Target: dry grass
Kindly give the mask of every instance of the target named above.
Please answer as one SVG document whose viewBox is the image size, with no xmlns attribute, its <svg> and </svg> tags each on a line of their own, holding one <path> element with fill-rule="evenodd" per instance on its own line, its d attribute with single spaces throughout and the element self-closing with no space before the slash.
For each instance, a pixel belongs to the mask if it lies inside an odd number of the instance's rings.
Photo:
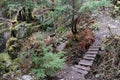
<svg viewBox="0 0 120 80">
<path fill-rule="evenodd" d="M 105 39 L 103 42 L 104 50 L 105 48 L 106 52 L 102 54 L 100 63 L 99 65 L 95 64 L 93 65 L 92 69 L 88 75 L 87 76 L 92 79 L 97 80 L 119 80 L 120 78 L 120 36 L 116 35 L 112 36 L 114 35 L 110 36 L 110 37 Z M 95 63 L 97 63 L 97 60 L 98 62 L 100 58 L 97 58 Z"/>
</svg>

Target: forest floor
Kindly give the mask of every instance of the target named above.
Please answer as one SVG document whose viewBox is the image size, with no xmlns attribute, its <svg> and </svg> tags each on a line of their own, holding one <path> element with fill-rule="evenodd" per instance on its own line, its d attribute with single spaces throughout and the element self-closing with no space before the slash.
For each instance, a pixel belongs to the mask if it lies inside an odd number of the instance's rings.
<svg viewBox="0 0 120 80">
<path fill-rule="evenodd" d="M 94 32 L 95 38 L 96 36 L 96 41 L 98 42 L 102 42 L 102 41 L 105 37 L 109 37 L 111 34 L 112 31 L 112 34 L 117 35 L 115 34 L 120 35 L 120 20 L 118 19 L 113 19 L 111 16 L 110 12 L 109 11 L 111 10 L 107 9 L 109 10 L 106 10 L 96 15 L 92 15 L 96 18 L 96 22 L 99 28 L 99 30 L 95 31 Z M 57 76 L 59 79 L 57 80 L 82 80 L 80 79 L 79 78 L 80 75 L 74 72 L 71 67 L 75 65 L 71 65 L 65 64 L 64 66 L 64 70 L 63 68 L 60 72 L 58 72 Z M 95 79 L 90 79 L 86 78 L 86 80 L 93 80 Z M 108 26 L 111 30 L 111 33 L 110 30 L 108 28 Z M 96 80 L 98 80 L 97 78 Z"/>
<path fill-rule="evenodd" d="M 109 37 L 111 34 L 112 31 L 112 34 L 115 34 L 120 35 L 120 20 L 118 19 L 113 19 L 111 16 L 110 12 L 109 11 L 111 10 L 107 9 L 106 10 L 97 14 L 93 15 L 94 18 L 95 16 L 97 27 L 98 25 L 99 30 L 93 31 L 95 36 L 96 42 L 102 42 L 102 41 L 105 37 Z M 57 78 L 56 77 L 53 79 L 47 79 L 50 80 L 82 80 L 80 79 L 79 78 L 80 75 L 73 71 L 71 67 L 75 65 L 73 64 L 67 64 L 67 62 L 64 66 L 64 68 L 56 74 Z M 48 37 L 46 36 L 52 33 L 50 33 L 46 34 L 45 33 L 44 37 Z M 95 80 L 93 79 L 88 79 L 86 76 L 86 80 Z M 111 33 L 110 31 L 108 28 L 108 27 L 111 29 Z M 72 74 L 69 74 L 70 73 Z"/>
</svg>

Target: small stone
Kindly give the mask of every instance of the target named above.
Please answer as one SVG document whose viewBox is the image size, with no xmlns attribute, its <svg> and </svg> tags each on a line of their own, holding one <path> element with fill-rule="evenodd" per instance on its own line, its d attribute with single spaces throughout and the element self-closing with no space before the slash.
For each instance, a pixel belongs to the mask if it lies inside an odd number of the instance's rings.
<svg viewBox="0 0 120 80">
<path fill-rule="evenodd" d="M 99 74 L 94 75 L 96 76 L 96 78 L 100 76 Z"/>
<path fill-rule="evenodd" d="M 116 28 L 116 26 L 109 24 L 107 25 L 111 28 Z"/>
<path fill-rule="evenodd" d="M 22 78 L 22 80 L 33 80 L 33 77 L 29 75 L 23 75 Z"/>
<path fill-rule="evenodd" d="M 107 35 L 103 35 L 104 38 L 108 36 Z"/>
</svg>

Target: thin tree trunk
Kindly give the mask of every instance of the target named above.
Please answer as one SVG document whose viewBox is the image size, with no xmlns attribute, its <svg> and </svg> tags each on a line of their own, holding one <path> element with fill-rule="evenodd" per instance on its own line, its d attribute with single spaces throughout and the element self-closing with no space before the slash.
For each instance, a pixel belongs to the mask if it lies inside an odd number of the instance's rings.
<svg viewBox="0 0 120 80">
<path fill-rule="evenodd" d="M 75 10 L 74 12 L 75 6 L 75 0 L 72 0 L 73 11 L 71 12 L 73 13 L 72 20 L 72 26 L 71 30 L 73 34 L 76 34 L 77 32 L 75 19 L 74 14 L 75 16 Z"/>
</svg>

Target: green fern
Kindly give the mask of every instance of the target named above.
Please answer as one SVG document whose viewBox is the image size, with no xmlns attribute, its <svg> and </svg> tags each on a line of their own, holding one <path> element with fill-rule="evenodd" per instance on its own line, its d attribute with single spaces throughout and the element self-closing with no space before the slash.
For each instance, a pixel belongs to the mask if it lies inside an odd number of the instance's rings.
<svg viewBox="0 0 120 80">
<path fill-rule="evenodd" d="M 92 11 L 94 11 L 103 6 L 106 7 L 108 7 L 110 5 L 110 1 L 106 0 L 97 1 L 93 0 L 90 0 L 84 3 L 83 4 L 80 8 L 78 12 Z"/>
<path fill-rule="evenodd" d="M 48 46 L 49 47 L 45 46 L 42 42 L 41 45 L 41 49 L 40 47 L 41 51 L 40 53 L 35 53 L 33 48 L 33 52 L 31 49 L 30 52 L 32 55 L 31 54 L 32 59 L 32 63 L 35 65 L 31 68 L 31 72 L 35 74 L 36 75 L 36 79 L 38 80 L 39 78 L 43 78 L 42 79 L 48 76 L 53 76 L 58 70 L 62 69 L 65 59 L 63 56 L 64 56 L 64 53 L 63 52 L 53 53 L 54 52 L 50 51 L 50 47 Z"/>
<path fill-rule="evenodd" d="M 42 79 L 48 76 L 53 76 L 56 72 L 57 71 L 61 69 L 64 63 L 65 59 L 63 58 L 64 54 L 63 56 L 64 53 L 62 52 L 54 53 L 50 51 L 50 47 L 49 46 L 45 46 L 45 45 L 42 41 L 41 43 L 40 50 L 41 52 L 40 53 L 36 53 L 34 50 L 34 48 L 29 51 L 31 52 L 27 52 L 31 54 L 32 60 L 33 65 L 35 65 L 31 68 L 32 74 L 33 72 L 36 76 L 36 79 L 38 80 L 39 78 L 43 78 Z M 44 41 L 43 40 L 42 38 L 41 40 L 42 36 L 42 35 L 38 37 L 38 35 L 37 35 L 35 36 L 34 36 L 36 40 Z"/>
</svg>

